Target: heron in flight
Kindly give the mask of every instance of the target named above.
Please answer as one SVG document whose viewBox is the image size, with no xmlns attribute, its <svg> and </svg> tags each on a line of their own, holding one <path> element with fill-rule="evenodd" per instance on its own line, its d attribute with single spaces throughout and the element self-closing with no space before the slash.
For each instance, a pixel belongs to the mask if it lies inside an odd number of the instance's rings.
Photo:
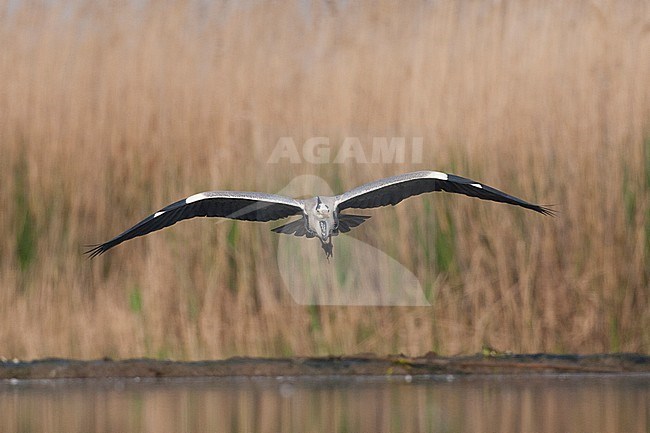
<svg viewBox="0 0 650 433">
<path fill-rule="evenodd" d="M 256 192 L 216 191 L 198 193 L 169 205 L 156 212 L 107 242 L 94 246 L 85 253 L 92 258 L 102 254 L 124 241 L 156 231 L 172 225 L 179 221 L 196 217 L 219 217 L 240 220 L 266 222 L 299 215 L 298 219 L 271 230 L 277 233 L 319 238 L 326 257 L 331 257 L 333 253 L 332 236 L 347 232 L 366 221 L 370 216 L 341 213 L 348 209 L 365 209 L 397 204 L 406 198 L 424 193 L 439 191 L 463 194 L 472 197 L 515 205 L 546 215 L 554 214 L 550 208 L 530 203 L 489 186 L 463 177 L 436 171 L 419 171 L 386 178 L 371 182 L 336 196 L 319 196 L 301 200 L 280 195 Z"/>
</svg>

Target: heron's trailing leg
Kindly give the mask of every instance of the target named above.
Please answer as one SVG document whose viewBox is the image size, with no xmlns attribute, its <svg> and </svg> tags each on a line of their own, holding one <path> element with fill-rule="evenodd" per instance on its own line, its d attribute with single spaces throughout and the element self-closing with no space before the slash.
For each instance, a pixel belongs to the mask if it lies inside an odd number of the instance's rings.
<svg viewBox="0 0 650 433">
<path fill-rule="evenodd" d="M 329 262 L 329 258 L 333 256 L 333 248 L 332 239 L 330 236 L 327 243 L 321 241 L 321 245 L 325 253 L 326 257 Z"/>
</svg>

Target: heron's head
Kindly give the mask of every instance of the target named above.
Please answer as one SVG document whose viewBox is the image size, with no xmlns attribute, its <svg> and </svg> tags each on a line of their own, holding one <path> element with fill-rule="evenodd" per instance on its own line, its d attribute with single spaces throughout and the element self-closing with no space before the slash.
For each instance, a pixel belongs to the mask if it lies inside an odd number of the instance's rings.
<svg viewBox="0 0 650 433">
<path fill-rule="evenodd" d="M 308 214 L 308 229 L 321 240 L 322 243 L 329 242 L 333 232 L 337 229 L 336 224 L 336 218 L 334 210 L 334 204 L 322 201 L 319 196 L 314 206 Z"/>
</svg>

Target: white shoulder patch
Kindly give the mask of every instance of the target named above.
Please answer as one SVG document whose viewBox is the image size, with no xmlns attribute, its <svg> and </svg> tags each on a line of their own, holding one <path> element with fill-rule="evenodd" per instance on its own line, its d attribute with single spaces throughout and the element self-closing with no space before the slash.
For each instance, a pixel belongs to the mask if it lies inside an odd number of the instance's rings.
<svg viewBox="0 0 650 433">
<path fill-rule="evenodd" d="M 448 176 L 446 173 L 435 171 L 431 171 L 428 177 L 441 180 L 446 181 L 448 180 Z"/>
<path fill-rule="evenodd" d="M 206 198 L 206 197 L 205 193 L 198 193 L 189 197 L 185 200 L 186 204 L 190 204 L 192 203 Z"/>
</svg>

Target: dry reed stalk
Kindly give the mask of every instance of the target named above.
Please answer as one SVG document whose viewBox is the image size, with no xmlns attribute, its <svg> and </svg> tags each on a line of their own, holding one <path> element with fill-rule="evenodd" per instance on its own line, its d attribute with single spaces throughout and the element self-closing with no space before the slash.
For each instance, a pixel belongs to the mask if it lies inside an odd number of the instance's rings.
<svg viewBox="0 0 650 433">
<path fill-rule="evenodd" d="M 432 349 L 447 354 L 475 352 L 484 344 L 515 351 L 648 351 L 650 346 L 650 82 L 650 9 L 643 1 L 454 3 L 355 2 L 330 9 L 254 4 L 240 7 L 221 2 L 204 10 L 198 1 L 109 8 L 81 0 L 73 5 L 21 3 L 13 9 L 0 6 L 0 201 L 0 355 L 31 358 L 46 356 L 157 356 L 190 359 L 229 356 L 380 352 L 424 353 Z M 219 189 L 278 191 L 299 174 L 318 174 L 334 188 L 348 188 L 387 175 L 431 167 L 473 177 L 526 198 L 556 204 L 560 216 L 552 219 L 462 197 L 430 196 L 377 212 L 354 236 L 390 254 L 418 276 L 433 307 L 307 307 L 294 304 L 277 272 L 276 255 L 278 241 L 268 225 L 199 221 L 186 222 L 145 239 L 133 241 L 90 263 L 81 254 L 83 244 L 104 240 L 166 204 L 197 191 Z M 278 138 L 288 136 L 300 144 L 314 136 L 330 137 L 333 153 L 345 137 L 355 136 L 366 146 L 375 137 L 425 137 L 422 164 L 267 164 Z"/>
</svg>

